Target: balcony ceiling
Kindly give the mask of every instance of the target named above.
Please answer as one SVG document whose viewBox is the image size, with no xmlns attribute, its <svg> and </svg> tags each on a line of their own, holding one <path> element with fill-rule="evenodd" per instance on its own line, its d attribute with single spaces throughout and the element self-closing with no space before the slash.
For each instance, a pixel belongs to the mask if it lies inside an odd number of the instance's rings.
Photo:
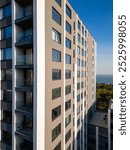
<svg viewBox="0 0 130 150">
<path fill-rule="evenodd" d="M 16 3 L 17 1 L 20 5 L 25 6 L 29 5 L 30 4 L 34 2 L 31 0 L 16 0 Z"/>
</svg>

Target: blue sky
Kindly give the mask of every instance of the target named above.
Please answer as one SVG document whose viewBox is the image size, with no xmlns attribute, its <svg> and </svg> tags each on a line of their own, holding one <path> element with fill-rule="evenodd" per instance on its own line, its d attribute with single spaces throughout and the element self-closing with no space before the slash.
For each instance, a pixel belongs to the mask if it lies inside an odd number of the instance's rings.
<svg viewBox="0 0 130 150">
<path fill-rule="evenodd" d="M 112 65 L 113 56 L 112 58 L 113 52 L 113 36 L 113 22 L 112 24 L 113 16 L 113 0 L 69 0 L 72 6 L 78 14 L 81 19 L 84 23 L 89 31 L 93 36 L 97 43 L 97 74 L 112 74 L 112 73 L 113 67 L 112 69 L 113 63 Z"/>
</svg>

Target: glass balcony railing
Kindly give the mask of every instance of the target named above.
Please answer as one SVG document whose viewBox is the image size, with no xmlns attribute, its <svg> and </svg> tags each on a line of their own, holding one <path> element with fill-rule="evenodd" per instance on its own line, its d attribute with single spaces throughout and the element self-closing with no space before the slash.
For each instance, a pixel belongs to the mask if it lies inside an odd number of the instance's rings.
<svg viewBox="0 0 130 150">
<path fill-rule="evenodd" d="M 32 17 L 33 12 L 33 8 L 32 5 L 28 5 L 30 6 L 24 7 L 17 12 L 19 13 L 16 13 L 16 20 L 23 18 Z"/>
<path fill-rule="evenodd" d="M 31 54 L 29 55 L 23 55 L 17 56 L 16 63 L 16 65 L 32 65 L 33 63 L 33 55 Z"/>
<path fill-rule="evenodd" d="M 33 34 L 32 30 L 27 30 L 29 31 L 25 31 L 17 34 L 16 39 L 16 43 L 21 43 L 28 42 L 32 42 L 33 38 Z"/>
</svg>

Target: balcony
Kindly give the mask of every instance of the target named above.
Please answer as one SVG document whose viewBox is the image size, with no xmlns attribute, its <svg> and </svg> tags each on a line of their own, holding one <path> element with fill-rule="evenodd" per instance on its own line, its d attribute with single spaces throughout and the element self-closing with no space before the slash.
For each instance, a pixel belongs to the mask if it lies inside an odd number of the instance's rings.
<svg viewBox="0 0 130 150">
<path fill-rule="evenodd" d="M 0 3 L 0 7 L 2 7 L 12 2 L 10 1 L 12 0 L 1 0 Z"/>
<path fill-rule="evenodd" d="M 25 140 L 18 145 L 16 145 L 16 149 L 19 150 L 33 150 L 33 143 L 26 140 Z"/>
<path fill-rule="evenodd" d="M 32 48 L 33 40 L 33 34 L 32 30 L 28 30 L 20 33 L 17 33 L 16 40 L 16 44 L 14 44 L 18 47 L 27 48 Z"/>
<path fill-rule="evenodd" d="M 1 63 L 1 69 L 11 69 L 12 67 L 12 60 L 2 60 Z"/>
<path fill-rule="evenodd" d="M 20 10 L 18 11 L 20 12 L 16 13 L 16 19 L 15 23 L 20 26 L 24 27 L 25 28 L 34 26 L 33 25 L 33 10 L 32 5 L 28 5 L 30 6 L 24 7 Z"/>
<path fill-rule="evenodd" d="M 12 23 L 11 18 L 12 17 L 10 17 L 0 20 L 0 28 L 1 28 L 11 25 L 11 21 Z"/>
<path fill-rule="evenodd" d="M 21 125 L 17 125 L 16 132 L 16 134 L 22 137 L 28 141 L 33 142 L 33 129 L 29 128 L 25 128 Z"/>
<path fill-rule="evenodd" d="M 1 89 L 12 89 L 12 81 L 10 81 L 4 80 L 6 81 L 2 80 L 1 83 Z"/>
<path fill-rule="evenodd" d="M 7 122 L 4 120 L 2 120 L 1 123 L 1 129 L 10 133 L 12 133 L 12 127 L 11 123 Z"/>
<path fill-rule="evenodd" d="M 16 63 L 16 69 L 32 69 L 33 67 L 33 55 L 29 54 L 31 55 L 23 55 L 17 56 Z"/>
<path fill-rule="evenodd" d="M 0 149 L 3 150 L 12 150 L 12 146 L 8 143 L 2 140 L 1 142 L 0 140 Z"/>
<path fill-rule="evenodd" d="M 16 112 L 21 113 L 24 115 L 27 115 L 32 116 L 33 114 L 33 107 L 31 106 L 23 106 L 18 108 L 17 107 Z"/>
<path fill-rule="evenodd" d="M 12 111 L 12 103 L 9 101 L 2 100 L 1 103 L 1 109 L 9 111 Z"/>
<path fill-rule="evenodd" d="M 10 47 L 12 47 L 12 38 L 10 38 L 6 39 L 0 40 L 0 49 Z"/>
<path fill-rule="evenodd" d="M 33 3 L 33 1 L 31 0 L 21 0 L 23 1 L 19 0 L 15 0 L 16 2 L 23 6 L 26 6 Z"/>
</svg>

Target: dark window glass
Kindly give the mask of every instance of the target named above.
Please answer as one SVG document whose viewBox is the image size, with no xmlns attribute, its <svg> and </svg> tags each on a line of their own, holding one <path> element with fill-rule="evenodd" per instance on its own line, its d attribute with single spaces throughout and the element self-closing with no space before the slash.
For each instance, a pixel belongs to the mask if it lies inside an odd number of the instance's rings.
<svg viewBox="0 0 130 150">
<path fill-rule="evenodd" d="M 71 120 L 71 115 L 69 115 L 69 116 L 65 118 L 65 127 L 66 127 L 70 124 Z"/>
<path fill-rule="evenodd" d="M 52 99 L 57 99 L 55 98 L 61 97 L 61 88 L 54 88 L 56 89 L 52 89 Z"/>
<path fill-rule="evenodd" d="M 61 106 L 59 106 L 55 108 L 52 110 L 52 119 L 53 121 L 58 117 L 61 115 Z"/>
<path fill-rule="evenodd" d="M 80 66 L 80 59 L 77 59 L 77 66 Z"/>
<path fill-rule="evenodd" d="M 65 143 L 67 143 L 71 137 L 71 129 L 66 133 L 65 138 Z"/>
<path fill-rule="evenodd" d="M 65 74 L 66 79 L 70 79 L 71 77 L 71 70 L 67 70 L 66 69 Z"/>
<path fill-rule="evenodd" d="M 66 64 L 71 64 L 71 56 L 67 54 L 66 55 Z"/>
<path fill-rule="evenodd" d="M 84 27 L 82 27 L 82 34 L 84 34 Z"/>
<path fill-rule="evenodd" d="M 71 85 L 67 85 L 65 88 L 65 94 L 67 95 L 71 93 Z"/>
<path fill-rule="evenodd" d="M 52 131 L 52 141 L 53 141 L 60 135 L 61 131 L 61 124 L 59 124 L 59 125 L 55 127 Z"/>
<path fill-rule="evenodd" d="M 8 5 L 2 8 L 0 8 L 0 20 L 4 19 L 11 16 L 11 5 Z"/>
<path fill-rule="evenodd" d="M 53 149 L 56 150 L 61 150 L 61 142 L 57 143 L 59 144 Z"/>
<path fill-rule="evenodd" d="M 82 45 L 84 45 L 84 39 L 82 37 Z"/>
<path fill-rule="evenodd" d="M 52 60 L 57 62 L 61 62 L 61 52 L 53 49 L 52 52 Z"/>
<path fill-rule="evenodd" d="M 7 60 L 12 59 L 12 48 L 4 48 L 3 50 L 2 48 L 1 55 L 1 60 Z"/>
<path fill-rule="evenodd" d="M 65 109 L 66 111 L 71 108 L 71 100 L 70 100 L 66 102 L 65 103 Z"/>
<path fill-rule="evenodd" d="M 60 7 L 61 5 L 61 0 L 55 0 Z"/>
<path fill-rule="evenodd" d="M 56 21 L 60 26 L 61 24 L 61 16 L 59 12 L 53 7 L 52 8 L 52 17 L 54 21 Z"/>
<path fill-rule="evenodd" d="M 80 117 L 77 121 L 77 127 L 79 127 L 80 123 Z"/>
<path fill-rule="evenodd" d="M 79 33 L 78 36 L 78 42 L 80 42 L 80 38 L 81 38 Z"/>
<path fill-rule="evenodd" d="M 77 95 L 77 102 L 81 101 L 80 100 L 80 95 L 81 94 Z"/>
<path fill-rule="evenodd" d="M 12 90 L 4 89 L 5 90 L 1 90 L 1 98 L 2 100 L 11 101 L 12 99 Z"/>
<path fill-rule="evenodd" d="M 1 70 L 1 79 L 4 80 L 9 80 L 7 81 L 12 80 L 12 69 L 3 69 L 5 70 Z"/>
<path fill-rule="evenodd" d="M 80 88 L 80 83 L 77 83 L 77 90 L 81 89 Z"/>
<path fill-rule="evenodd" d="M 66 4 L 66 13 L 70 19 L 72 17 L 71 10 Z"/>
<path fill-rule="evenodd" d="M 2 28 L 1 31 L 1 40 L 9 38 L 13 37 L 12 36 L 12 26 L 7 26 L 9 27 Z"/>
<path fill-rule="evenodd" d="M 67 37 L 66 40 L 66 47 L 70 49 L 71 49 L 71 39 L 70 41 Z"/>
<path fill-rule="evenodd" d="M 81 24 L 78 20 L 78 28 L 80 31 L 81 28 Z"/>
<path fill-rule="evenodd" d="M 57 69 L 53 69 L 52 72 L 52 80 L 60 80 L 61 78 L 61 70 Z"/>
<path fill-rule="evenodd" d="M 53 29 L 52 30 L 52 40 L 53 40 L 58 43 L 61 44 L 61 32 L 60 34 L 57 30 Z"/>
<path fill-rule="evenodd" d="M 71 34 L 71 26 L 66 20 L 66 31 Z"/>
</svg>

